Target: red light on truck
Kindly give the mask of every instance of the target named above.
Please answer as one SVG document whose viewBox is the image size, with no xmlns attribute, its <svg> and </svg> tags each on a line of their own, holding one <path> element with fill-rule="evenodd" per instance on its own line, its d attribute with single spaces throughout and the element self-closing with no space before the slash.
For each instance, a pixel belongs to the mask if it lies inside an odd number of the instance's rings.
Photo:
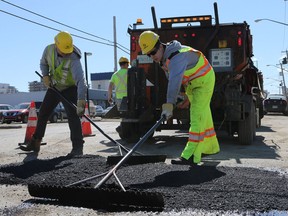
<svg viewBox="0 0 288 216">
<path fill-rule="evenodd" d="M 187 36 L 187 34 L 183 34 L 183 37 L 186 38 Z"/>
<path fill-rule="evenodd" d="M 194 33 L 192 33 L 191 36 L 194 37 L 197 35 Z"/>
<path fill-rule="evenodd" d="M 237 31 L 237 37 L 238 35 L 237 40 L 238 47 L 241 47 L 243 43 L 242 42 L 242 32 L 241 31 Z"/>
<path fill-rule="evenodd" d="M 131 39 L 133 41 L 135 41 L 136 37 L 134 36 L 132 36 Z"/>
<path fill-rule="evenodd" d="M 177 34 L 175 34 L 174 37 L 177 38 L 180 36 Z"/>
<path fill-rule="evenodd" d="M 137 43 L 133 42 L 131 44 L 131 49 L 132 51 L 136 51 L 136 44 Z"/>
<path fill-rule="evenodd" d="M 240 37 L 238 37 L 237 42 L 238 46 L 241 47 L 242 45 L 242 38 Z"/>
</svg>

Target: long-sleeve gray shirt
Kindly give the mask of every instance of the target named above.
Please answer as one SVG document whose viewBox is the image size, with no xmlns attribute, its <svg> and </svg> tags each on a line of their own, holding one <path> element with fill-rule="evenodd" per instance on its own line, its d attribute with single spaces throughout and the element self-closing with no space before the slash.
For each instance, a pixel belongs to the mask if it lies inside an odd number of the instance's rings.
<svg viewBox="0 0 288 216">
<path fill-rule="evenodd" d="M 194 67 L 197 63 L 199 58 L 197 54 L 194 52 L 182 52 L 184 53 L 179 53 L 172 58 L 168 66 L 169 78 L 167 93 L 167 103 L 170 103 L 175 104 L 181 87 L 183 76 L 185 71 Z M 172 53 L 188 46 L 181 45 L 181 43 L 175 40 L 166 45 L 166 48 L 163 57 L 162 62 L 164 66 L 166 61 Z"/>
<path fill-rule="evenodd" d="M 84 100 L 86 97 L 87 87 L 86 82 L 84 76 L 84 74 L 80 60 L 81 58 L 81 52 L 74 44 L 74 49 L 72 53 L 71 54 L 64 57 L 63 57 L 57 53 L 56 49 L 55 44 L 52 44 L 53 49 L 55 58 L 54 63 L 54 67 L 57 68 L 63 61 L 64 60 L 68 60 L 68 58 L 71 62 L 71 67 L 72 77 L 75 82 L 76 87 L 77 85 L 78 99 Z M 49 58 L 52 59 L 51 55 L 48 51 L 48 47 L 51 45 L 48 45 L 44 50 L 42 57 L 40 61 L 40 68 L 43 76 L 49 75 L 49 71 L 51 67 L 53 66 L 48 63 L 52 61 L 50 60 L 49 62 Z"/>
</svg>

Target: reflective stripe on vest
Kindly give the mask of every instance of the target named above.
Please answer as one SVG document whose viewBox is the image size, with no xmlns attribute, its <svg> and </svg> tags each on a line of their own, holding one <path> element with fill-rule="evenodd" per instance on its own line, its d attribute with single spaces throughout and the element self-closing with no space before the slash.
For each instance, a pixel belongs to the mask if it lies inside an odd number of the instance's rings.
<svg viewBox="0 0 288 216">
<path fill-rule="evenodd" d="M 204 131 L 206 132 L 199 133 L 189 132 L 189 140 L 187 141 L 194 142 L 200 142 L 204 140 L 204 138 L 210 138 L 208 137 L 216 136 L 216 132 L 215 132 L 214 128 L 210 128 L 206 130 Z"/>
<path fill-rule="evenodd" d="M 179 53 L 190 52 L 194 52 L 199 54 L 200 55 L 197 63 L 194 67 L 185 71 L 183 76 L 182 83 L 184 85 L 188 83 L 190 81 L 199 77 L 203 76 L 209 72 L 212 68 L 208 61 L 203 54 L 203 53 L 197 50 L 190 47 L 186 47 L 184 48 L 183 48 L 178 51 Z M 172 57 L 176 55 L 173 55 L 171 58 L 169 57 L 166 62 L 167 67 L 168 69 L 168 66 Z"/>
<path fill-rule="evenodd" d="M 55 67 L 55 50 L 53 49 L 53 45 L 50 45 L 48 49 L 47 60 L 48 58 L 48 64 L 50 68 L 50 71 L 53 84 L 54 84 L 59 87 L 67 87 L 75 85 L 75 81 L 73 79 L 71 69 L 71 61 L 70 59 L 66 60 L 63 60 L 61 64 L 56 68 Z"/>
</svg>

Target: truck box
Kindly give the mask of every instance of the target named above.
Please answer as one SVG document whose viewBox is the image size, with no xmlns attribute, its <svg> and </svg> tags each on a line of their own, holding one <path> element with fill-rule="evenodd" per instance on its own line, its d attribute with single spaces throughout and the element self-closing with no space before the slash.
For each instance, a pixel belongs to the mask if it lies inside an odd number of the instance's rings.
<svg viewBox="0 0 288 216">
<path fill-rule="evenodd" d="M 262 73 L 256 68 L 251 59 L 253 56 L 252 35 L 248 23 L 219 23 L 217 3 L 214 3 L 215 21 L 213 25 L 211 15 L 160 18 L 161 25 L 158 29 L 154 8 L 152 6 L 152 13 L 154 24 L 154 28 L 145 28 L 137 29 L 138 23 L 133 24 L 133 28 L 127 29 L 130 36 L 131 43 L 130 48 L 130 58 L 132 66 L 128 71 L 128 95 L 121 106 L 122 121 L 118 130 L 120 137 L 127 140 L 138 140 L 160 117 L 162 104 L 166 102 L 167 80 L 165 73 L 157 63 L 154 63 L 152 59 L 142 53 L 138 42 L 140 34 L 144 31 L 151 30 L 157 33 L 160 37 L 161 41 L 165 43 L 174 40 L 179 40 L 181 44 L 190 46 L 203 52 L 214 69 L 216 77 L 214 92 L 211 102 L 211 108 L 214 124 L 216 131 L 225 130 L 229 136 L 237 136 L 240 144 L 247 145 L 252 143 L 256 133 L 256 127 L 260 127 L 263 116 L 263 80 Z M 189 113 L 189 103 L 185 106 L 174 110 L 173 117 L 173 121 L 169 121 L 159 127 L 158 130 L 171 129 L 188 129 L 190 120 Z M 184 89 L 179 95 L 179 102 L 183 102 L 182 100 L 185 94 Z"/>
</svg>

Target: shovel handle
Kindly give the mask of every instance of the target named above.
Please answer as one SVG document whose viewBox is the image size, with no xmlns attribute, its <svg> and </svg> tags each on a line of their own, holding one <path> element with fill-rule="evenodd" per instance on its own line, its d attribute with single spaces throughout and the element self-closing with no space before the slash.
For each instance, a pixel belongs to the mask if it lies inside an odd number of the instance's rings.
<svg viewBox="0 0 288 216">
<path fill-rule="evenodd" d="M 129 152 L 129 149 L 124 146 L 118 142 L 113 139 L 108 135 L 98 126 L 93 122 L 91 118 L 89 118 L 86 114 L 82 115 L 95 127 L 107 138 L 112 142 L 117 145 L 121 147 L 121 148 L 127 152 Z M 57 90 L 54 86 L 50 88 L 60 97 L 72 107 L 74 107 L 75 111 L 77 108 L 77 106 L 73 103 L 68 100 L 63 96 L 59 90 Z M 36 74 L 43 79 L 43 76 L 37 71 L 35 71 Z"/>
</svg>

